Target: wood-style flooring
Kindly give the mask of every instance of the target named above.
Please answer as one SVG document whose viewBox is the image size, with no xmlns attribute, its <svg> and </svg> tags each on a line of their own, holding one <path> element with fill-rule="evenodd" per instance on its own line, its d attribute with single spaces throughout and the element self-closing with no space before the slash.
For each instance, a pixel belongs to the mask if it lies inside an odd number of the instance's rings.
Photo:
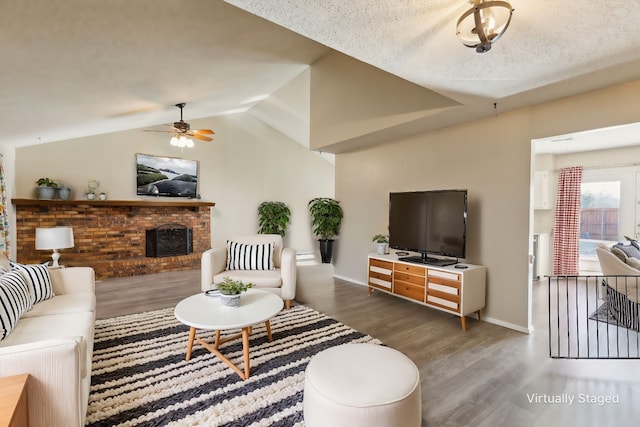
<svg viewBox="0 0 640 427">
<path fill-rule="evenodd" d="M 640 413 L 640 362 L 636 360 L 559 360 L 550 358 L 547 327 L 547 282 L 534 282 L 534 333 L 525 334 L 492 324 L 468 318 L 466 332 L 462 331 L 457 317 L 376 291 L 369 297 L 365 287 L 321 275 L 303 273 L 299 275 L 296 301 L 326 314 L 362 332 L 380 339 L 387 345 L 404 353 L 416 363 L 421 374 L 423 426 L 576 426 L 637 426 Z M 200 274 L 199 270 L 100 281 L 96 285 L 98 319 L 173 306 L 181 299 L 200 291 Z"/>
</svg>

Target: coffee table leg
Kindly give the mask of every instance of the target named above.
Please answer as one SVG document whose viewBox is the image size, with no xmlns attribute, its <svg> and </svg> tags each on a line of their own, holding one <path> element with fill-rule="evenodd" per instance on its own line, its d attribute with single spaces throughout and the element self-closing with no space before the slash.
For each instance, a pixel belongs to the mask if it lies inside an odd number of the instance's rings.
<svg viewBox="0 0 640 427">
<path fill-rule="evenodd" d="M 267 332 L 268 342 L 272 342 L 273 339 L 272 338 L 270 323 L 270 321 L 268 320 L 266 321 L 265 322 L 266 330 Z"/>
<path fill-rule="evenodd" d="M 186 354 L 186 361 L 189 361 L 191 356 L 194 339 L 195 338 L 196 328 L 192 327 L 190 327 L 188 342 Z"/>
<path fill-rule="evenodd" d="M 220 330 L 216 330 L 215 333 L 215 337 L 214 348 L 217 349 L 219 348 L 220 342 L 220 338 L 221 332 Z"/>
<path fill-rule="evenodd" d="M 242 329 L 243 352 L 244 354 L 244 379 L 249 378 L 250 372 L 249 346 L 249 337 L 250 327 L 246 327 Z"/>
</svg>

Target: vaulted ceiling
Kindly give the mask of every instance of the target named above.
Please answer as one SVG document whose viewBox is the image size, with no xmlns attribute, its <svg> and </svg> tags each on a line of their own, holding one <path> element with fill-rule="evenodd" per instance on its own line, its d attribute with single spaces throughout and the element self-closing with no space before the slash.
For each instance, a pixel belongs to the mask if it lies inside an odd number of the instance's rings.
<svg viewBox="0 0 640 427">
<path fill-rule="evenodd" d="M 467 1 L 431 0 L 308 1 L 304 0 L 162 0 L 110 1 L 64 0 L 24 0 L 4 2 L 0 19 L 0 142 L 19 146 L 43 143 L 102 133 L 171 123 L 179 118 L 174 104 L 186 101 L 185 120 L 209 117 L 248 109 L 283 86 L 332 48 L 453 100 L 461 106 L 451 110 L 450 122 L 458 122 L 570 95 L 636 79 L 640 72 L 640 2 L 595 0 L 587 3 L 573 0 L 510 0 L 515 10 L 511 26 L 490 52 L 479 54 L 459 43 L 454 32 L 457 18 L 471 6 Z"/>
</svg>

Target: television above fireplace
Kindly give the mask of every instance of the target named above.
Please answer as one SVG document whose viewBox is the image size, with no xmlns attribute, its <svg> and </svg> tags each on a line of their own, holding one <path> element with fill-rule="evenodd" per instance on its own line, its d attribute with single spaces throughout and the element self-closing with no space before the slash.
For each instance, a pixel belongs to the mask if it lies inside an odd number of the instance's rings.
<svg viewBox="0 0 640 427">
<path fill-rule="evenodd" d="M 199 161 L 195 160 L 191 160 L 137 153 L 136 155 L 136 195 L 176 197 L 198 198 Z"/>
</svg>

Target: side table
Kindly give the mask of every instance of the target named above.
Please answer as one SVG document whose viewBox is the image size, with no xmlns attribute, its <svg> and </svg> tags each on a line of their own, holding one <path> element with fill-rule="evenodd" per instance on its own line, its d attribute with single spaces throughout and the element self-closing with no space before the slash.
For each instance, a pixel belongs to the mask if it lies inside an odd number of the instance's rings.
<svg viewBox="0 0 640 427">
<path fill-rule="evenodd" d="M 28 427 L 27 385 L 29 374 L 21 374 L 12 376 L 0 378 L 0 427 Z"/>
</svg>

